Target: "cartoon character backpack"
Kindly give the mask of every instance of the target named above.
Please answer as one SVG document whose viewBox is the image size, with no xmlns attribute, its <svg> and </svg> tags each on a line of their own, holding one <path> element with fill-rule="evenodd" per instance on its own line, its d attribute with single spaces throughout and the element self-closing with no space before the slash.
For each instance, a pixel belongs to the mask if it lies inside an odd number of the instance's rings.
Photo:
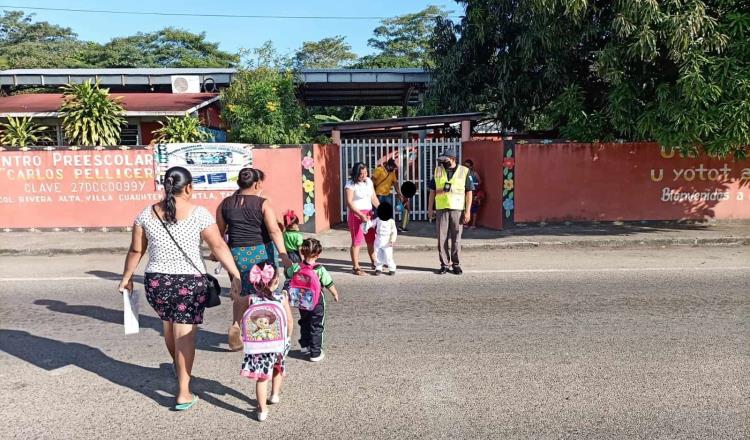
<svg viewBox="0 0 750 440">
<path fill-rule="evenodd" d="M 280 302 L 267 300 L 256 297 L 250 297 L 250 305 L 242 317 L 241 330 L 245 354 L 278 353 L 284 352 L 286 343 L 287 327 L 286 314 Z"/>
<path fill-rule="evenodd" d="M 302 262 L 298 271 L 292 276 L 288 291 L 291 305 L 297 307 L 302 310 L 310 311 L 314 309 L 320 300 L 322 289 L 319 279 L 314 266 Z"/>
</svg>

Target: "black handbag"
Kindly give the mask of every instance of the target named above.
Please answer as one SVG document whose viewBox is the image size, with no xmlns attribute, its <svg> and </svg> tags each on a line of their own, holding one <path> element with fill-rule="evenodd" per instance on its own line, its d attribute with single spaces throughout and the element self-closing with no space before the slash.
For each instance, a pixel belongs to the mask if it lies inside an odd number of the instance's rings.
<svg viewBox="0 0 750 440">
<path fill-rule="evenodd" d="M 162 225 L 169 236 L 188 262 L 200 273 L 201 273 L 204 278 L 206 286 L 207 299 L 206 306 L 208 308 L 217 306 L 221 304 L 220 293 L 221 295 L 221 287 L 218 280 L 213 276 L 207 273 L 202 273 L 200 269 L 195 264 L 175 239 L 164 222 L 155 209 L 155 206 L 152 206 L 152 210 Z"/>
</svg>

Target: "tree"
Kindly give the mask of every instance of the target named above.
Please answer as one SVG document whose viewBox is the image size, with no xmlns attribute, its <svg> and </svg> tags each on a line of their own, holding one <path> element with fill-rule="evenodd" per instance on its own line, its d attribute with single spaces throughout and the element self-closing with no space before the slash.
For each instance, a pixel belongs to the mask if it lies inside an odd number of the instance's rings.
<svg viewBox="0 0 750 440">
<path fill-rule="evenodd" d="M 0 68 L 6 69 L 13 68 L 45 68 L 68 67 L 84 67 L 88 65 L 87 60 L 92 52 L 99 46 L 95 43 L 83 42 L 77 39 L 77 35 L 69 28 L 51 24 L 45 21 L 33 22 L 33 14 L 26 14 L 20 11 L 4 11 L 0 21 Z"/>
<path fill-rule="evenodd" d="M 377 54 L 363 57 L 358 64 L 358 66 L 375 68 L 380 67 L 433 67 L 433 62 L 429 55 L 430 39 L 436 19 L 447 16 L 448 12 L 436 6 L 429 6 L 421 11 L 382 20 L 380 26 L 374 29 L 374 37 L 368 40 L 368 45 L 378 50 Z"/>
<path fill-rule="evenodd" d="M 282 72 L 275 68 L 258 67 L 240 69 L 229 88 L 222 91 L 222 101 L 224 105 L 222 116 L 229 126 L 229 138 L 233 141 L 250 143 L 273 144 L 288 144 L 305 142 L 311 139 L 311 124 L 307 122 L 307 114 L 296 96 L 295 75 L 290 69 Z"/>
<path fill-rule="evenodd" d="M 62 124 L 66 138 L 71 144 L 89 146 L 116 145 L 120 142 L 121 128 L 126 122 L 123 116 L 124 111 L 120 101 L 109 98 L 109 89 L 100 88 L 99 82 L 86 81 L 80 84 L 70 84 L 63 86 L 63 102 L 60 108 Z"/>
<path fill-rule="evenodd" d="M 155 135 L 155 140 L 160 143 L 189 143 L 206 141 L 210 138 L 209 134 L 201 129 L 200 120 L 196 117 L 190 115 L 185 117 L 167 117 L 165 122 L 159 120 L 160 128 L 151 132 Z"/>
<path fill-rule="evenodd" d="M 155 32 L 142 33 L 122 38 L 115 38 L 103 46 L 97 58 L 94 62 L 97 66 L 114 68 L 119 67 L 234 67 L 239 61 L 239 56 L 220 50 L 218 43 L 206 41 L 205 33 L 195 34 L 182 29 L 168 27 Z"/>
<path fill-rule="evenodd" d="M 28 117 L 18 118 L 12 117 L 8 117 L 8 123 L 0 123 L 0 130 L 2 133 L 0 136 L 0 144 L 5 146 L 24 147 L 52 141 L 53 140 L 44 134 L 48 127 L 39 125 L 33 122 L 32 118 Z"/>
<path fill-rule="evenodd" d="M 431 42 L 432 55 L 437 62 L 429 103 L 439 111 L 487 111 L 508 129 L 551 129 L 570 139 L 585 141 L 619 138 L 655 140 L 667 148 L 679 148 L 687 152 L 702 147 L 711 154 L 745 154 L 750 143 L 750 72 L 748 41 L 750 34 L 749 1 L 706 0 L 647 2 L 588 0 L 532 0 L 521 2 L 506 0 L 461 0 L 466 6 L 466 17 L 458 24 L 439 19 Z"/>
<path fill-rule="evenodd" d="M 347 43 L 345 36 L 336 36 L 322 39 L 318 41 L 308 41 L 304 42 L 301 48 L 297 50 L 294 59 L 294 64 L 296 68 L 337 68 L 344 67 L 357 59 L 357 55 L 351 51 L 351 46 Z"/>
</svg>

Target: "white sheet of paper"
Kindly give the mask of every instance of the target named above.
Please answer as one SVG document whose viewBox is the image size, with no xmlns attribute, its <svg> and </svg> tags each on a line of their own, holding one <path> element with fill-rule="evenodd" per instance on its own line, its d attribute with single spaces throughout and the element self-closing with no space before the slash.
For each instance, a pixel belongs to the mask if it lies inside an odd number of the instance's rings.
<svg viewBox="0 0 750 440">
<path fill-rule="evenodd" d="M 125 290 L 123 294 L 124 331 L 126 335 L 139 333 L 139 300 L 140 296 L 136 293 L 131 295 L 129 291 Z"/>
</svg>

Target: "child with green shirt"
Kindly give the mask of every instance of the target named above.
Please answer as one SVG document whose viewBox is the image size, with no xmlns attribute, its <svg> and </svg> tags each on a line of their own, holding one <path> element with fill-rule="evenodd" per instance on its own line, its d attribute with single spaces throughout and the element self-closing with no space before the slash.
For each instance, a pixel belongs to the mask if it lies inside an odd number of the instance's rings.
<svg viewBox="0 0 750 440">
<path fill-rule="evenodd" d="M 289 210 L 284 213 L 283 218 L 283 239 L 285 248 L 290 259 L 295 263 L 299 263 L 301 260 L 301 256 L 299 252 L 299 248 L 303 241 L 303 237 L 299 230 L 299 219 L 293 211 Z"/>
<path fill-rule="evenodd" d="M 325 296 L 321 291 L 320 300 L 313 310 L 306 310 L 300 309 L 300 318 L 299 323 L 301 336 L 299 341 L 303 354 L 310 355 L 310 362 L 318 362 L 324 359 L 324 353 L 322 348 L 326 306 Z M 311 266 L 319 279 L 321 287 L 326 289 L 332 294 L 334 301 L 338 302 L 339 296 L 331 276 L 324 266 L 315 264 L 322 251 L 322 246 L 319 241 L 313 238 L 308 238 L 303 241 L 299 249 L 303 259 L 300 263 L 296 263 L 286 270 L 286 275 L 289 280 L 299 271 L 302 264 Z"/>
</svg>

